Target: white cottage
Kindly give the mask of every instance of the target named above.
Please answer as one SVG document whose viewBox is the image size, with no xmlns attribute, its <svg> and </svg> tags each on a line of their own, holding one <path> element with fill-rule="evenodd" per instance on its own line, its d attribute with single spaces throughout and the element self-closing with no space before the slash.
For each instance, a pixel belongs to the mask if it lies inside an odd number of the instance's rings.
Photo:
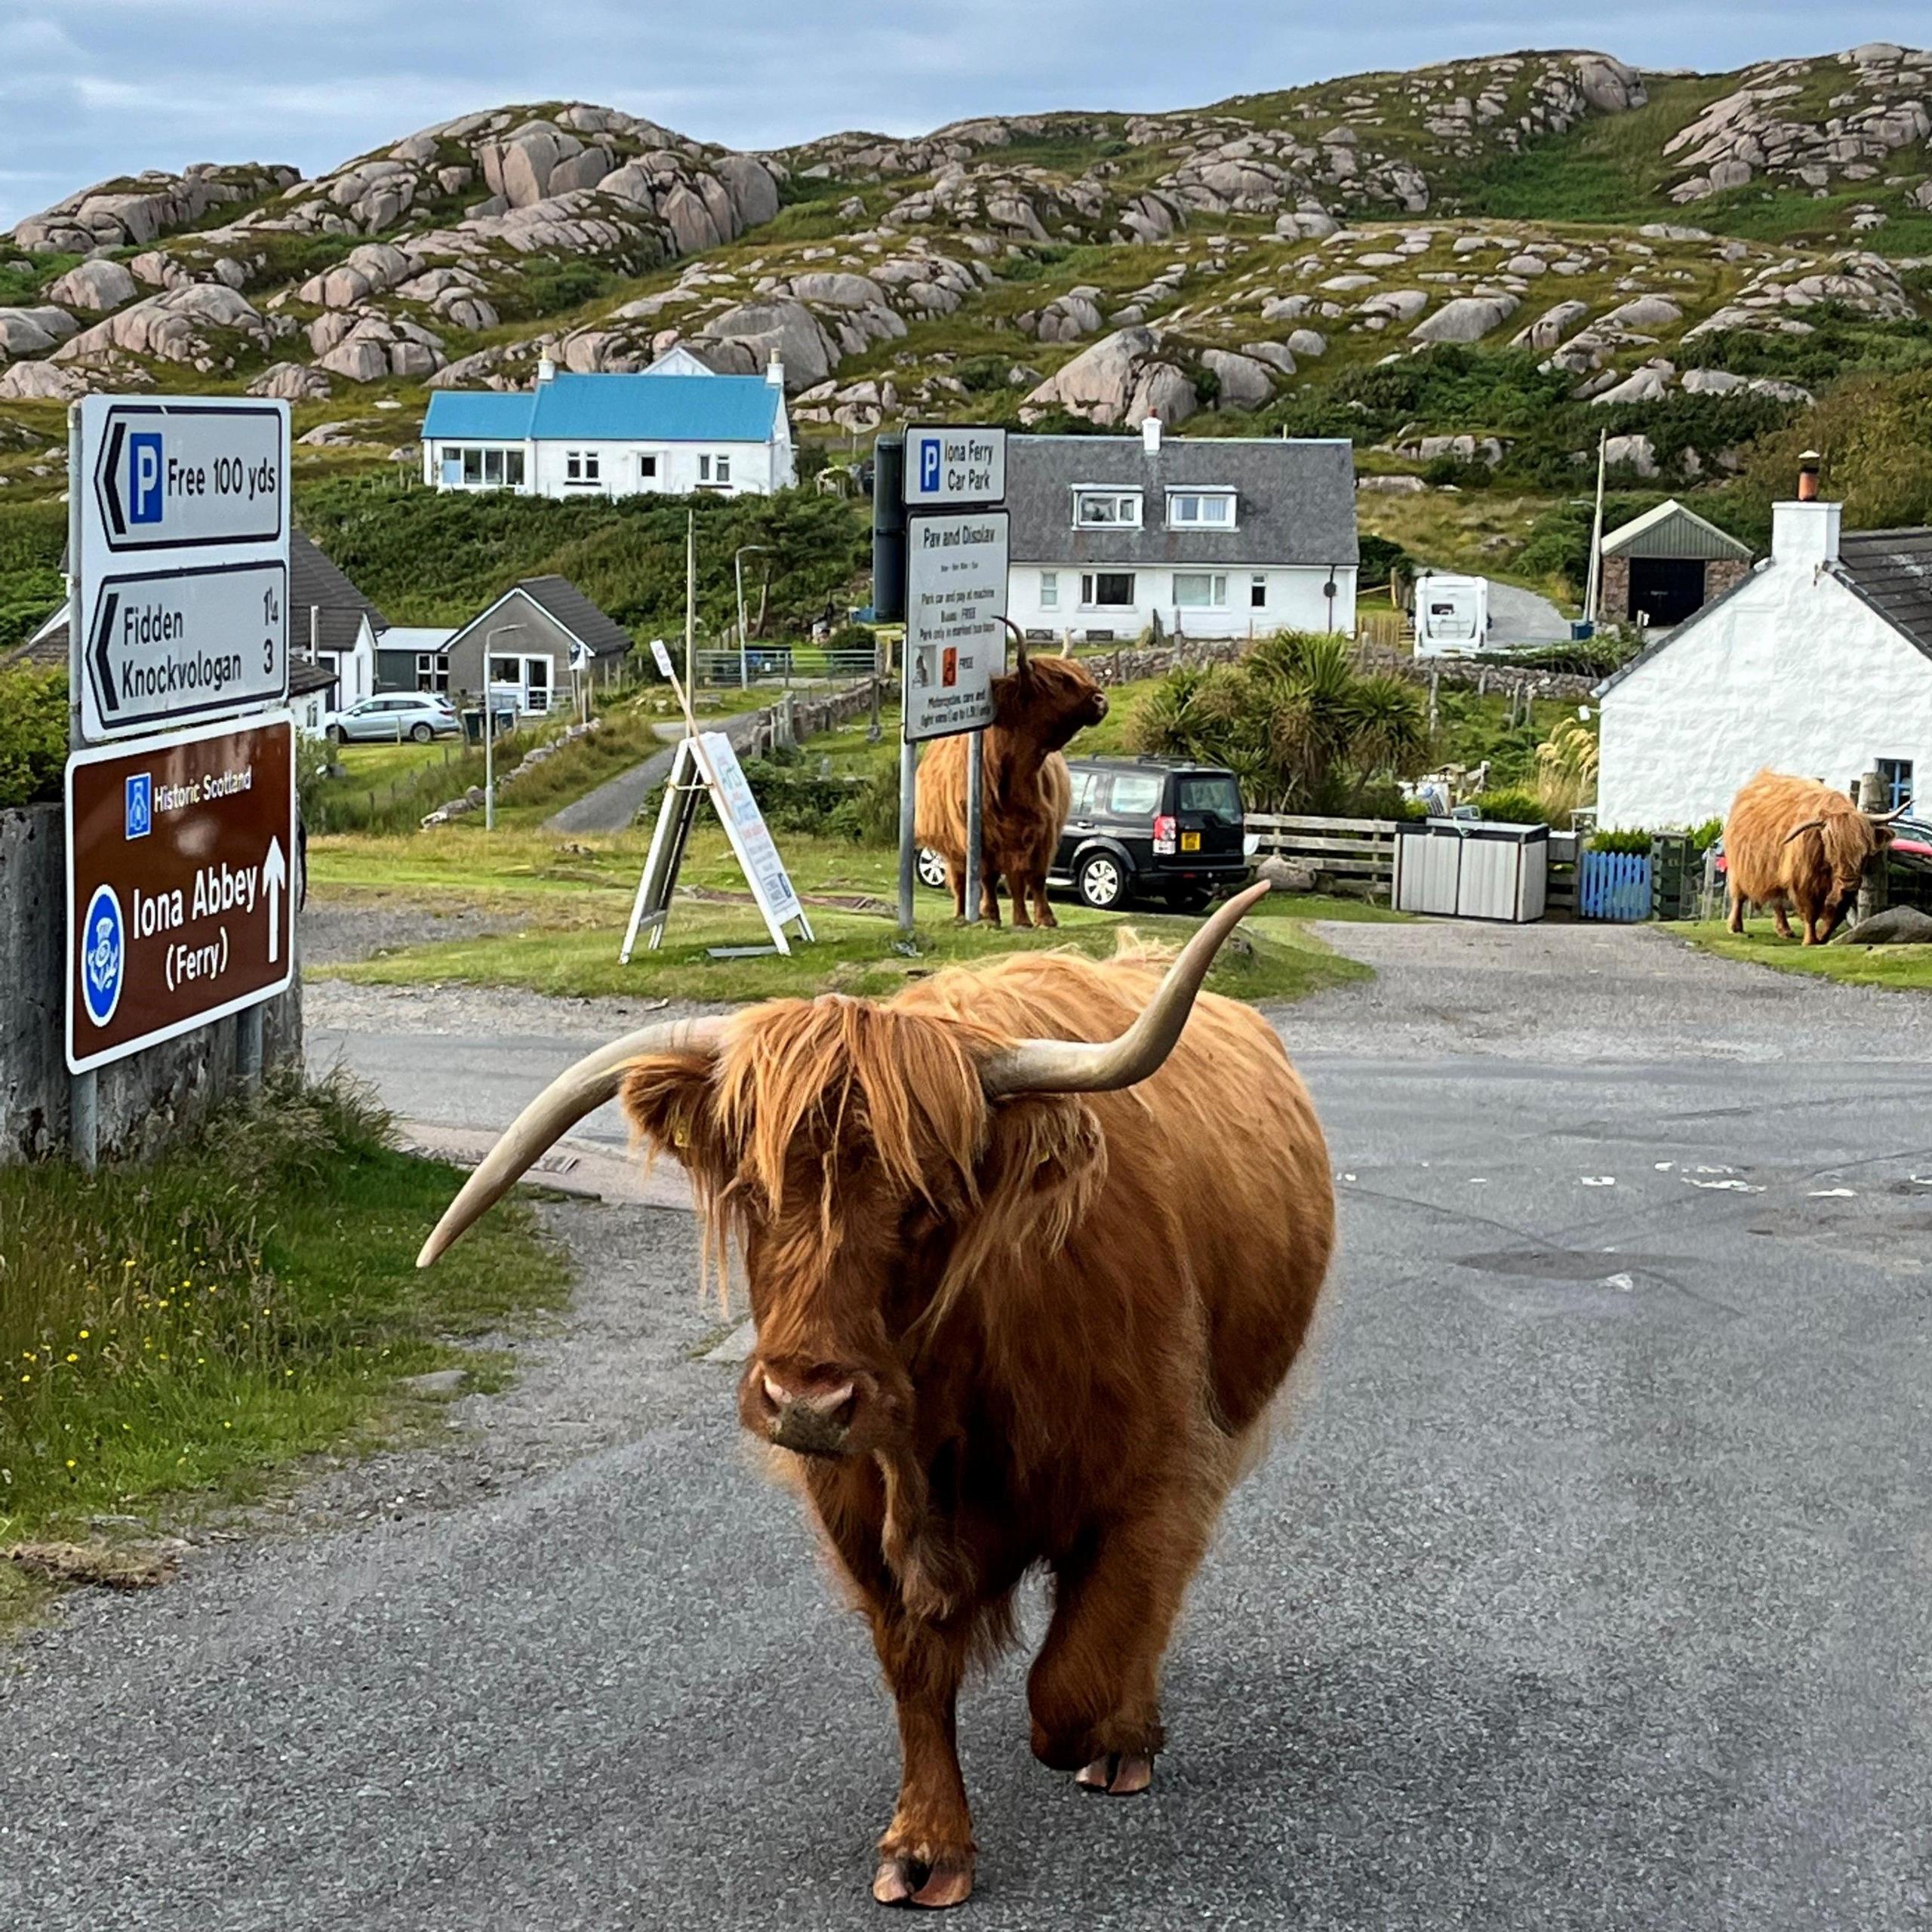
<svg viewBox="0 0 1932 1932">
<path fill-rule="evenodd" d="M 502 491 L 558 498 L 655 494 L 770 494 L 795 481 L 795 458 L 785 403 L 783 368 L 775 358 L 764 377 L 715 374 L 687 352 L 675 349 L 642 374 L 563 374 L 544 358 L 534 390 L 511 392 L 445 390 L 433 393 L 423 426 L 423 481 L 442 491 Z"/>
<path fill-rule="evenodd" d="M 1761 768 L 1817 778 L 1844 789 L 1872 769 L 1887 780 L 1895 804 L 1912 795 L 1916 773 L 1932 771 L 1932 529 L 1843 534 L 1841 504 L 1808 499 L 1774 505 L 1772 555 L 1735 586 L 1706 605 L 1598 688 L 1601 708 L 1598 821 L 1607 829 L 1690 826 L 1724 814 L 1741 783 Z"/>
<path fill-rule="evenodd" d="M 1159 418 L 1149 417 L 1138 436 L 1014 436 L 1008 440 L 1006 500 L 1010 514 L 1008 616 L 1030 634 L 1134 638 L 1158 619 L 1163 629 L 1201 638 L 1258 635 L 1285 629 L 1354 632 L 1358 556 L 1352 447 L 1346 441 L 1163 438 Z"/>
</svg>

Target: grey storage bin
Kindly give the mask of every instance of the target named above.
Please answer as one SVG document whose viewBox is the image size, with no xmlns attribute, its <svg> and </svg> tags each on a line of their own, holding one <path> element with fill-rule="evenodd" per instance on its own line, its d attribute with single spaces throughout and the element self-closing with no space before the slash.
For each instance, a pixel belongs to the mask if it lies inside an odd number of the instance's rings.
<svg viewBox="0 0 1932 1932">
<path fill-rule="evenodd" d="M 1547 826 L 1435 819 L 1400 824 L 1395 841 L 1393 903 L 1399 911 L 1516 923 L 1540 920 L 1545 913 L 1549 832 Z"/>
</svg>

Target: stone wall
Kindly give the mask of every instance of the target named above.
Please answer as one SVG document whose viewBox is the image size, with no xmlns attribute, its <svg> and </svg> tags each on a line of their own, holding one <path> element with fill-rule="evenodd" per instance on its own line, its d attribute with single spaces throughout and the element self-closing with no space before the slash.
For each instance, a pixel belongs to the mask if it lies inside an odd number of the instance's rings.
<svg viewBox="0 0 1932 1932">
<path fill-rule="evenodd" d="M 66 958 L 63 811 L 59 805 L 0 811 L 0 1165 L 47 1158 L 67 1151 L 71 1080 L 64 1061 L 64 995 Z M 235 1084 L 238 1017 L 232 1017 L 98 1070 L 98 1152 L 103 1158 L 149 1155 Z M 288 992 L 268 1004 L 263 1018 L 265 1063 L 301 1056 L 302 1008 L 299 975 Z"/>
</svg>

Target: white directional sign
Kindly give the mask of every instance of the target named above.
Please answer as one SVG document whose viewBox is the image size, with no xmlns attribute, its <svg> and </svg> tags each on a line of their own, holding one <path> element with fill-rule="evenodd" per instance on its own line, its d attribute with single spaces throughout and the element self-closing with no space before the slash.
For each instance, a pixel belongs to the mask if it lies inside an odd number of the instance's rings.
<svg viewBox="0 0 1932 1932">
<path fill-rule="evenodd" d="M 78 405 L 72 648 L 83 737 L 94 742 L 280 704 L 288 694 L 288 412 L 286 403 L 204 398 L 158 400 L 90 396 Z"/>
<path fill-rule="evenodd" d="M 1005 497 L 1007 433 L 1004 428 L 980 426 L 940 426 L 909 428 L 905 438 L 905 501 L 909 508 L 935 508 L 999 503 Z"/>
<path fill-rule="evenodd" d="M 90 737 L 112 737 L 277 703 L 286 690 L 285 619 L 288 580 L 285 564 L 269 561 L 106 578 L 100 582 L 81 648 L 84 702 L 99 724 Z"/>
<path fill-rule="evenodd" d="M 1008 583 L 1008 515 L 1004 509 L 912 516 L 908 530 L 904 737 L 915 742 L 981 728 L 993 721 L 990 682 L 1004 664 Z"/>
</svg>

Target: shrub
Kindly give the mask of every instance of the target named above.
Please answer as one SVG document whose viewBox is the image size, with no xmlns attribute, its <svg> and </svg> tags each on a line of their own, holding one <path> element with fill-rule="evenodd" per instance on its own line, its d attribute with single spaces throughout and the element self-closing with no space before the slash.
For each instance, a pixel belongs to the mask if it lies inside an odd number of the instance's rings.
<svg viewBox="0 0 1932 1932">
<path fill-rule="evenodd" d="M 1594 851 L 1647 855 L 1651 849 L 1653 835 L 1646 829 L 1601 830 L 1591 834 L 1588 848 Z"/>
<path fill-rule="evenodd" d="M 23 667 L 0 673 L 0 808 L 53 801 L 60 798 L 69 743 L 68 683 L 66 669 Z"/>
<path fill-rule="evenodd" d="M 1558 826 L 1558 820 L 1552 815 L 1537 793 L 1527 789 L 1508 789 L 1482 792 L 1469 802 L 1475 807 L 1481 819 L 1486 822 Z M 1561 825 L 1567 828 L 1567 811 L 1561 814 Z"/>
</svg>

